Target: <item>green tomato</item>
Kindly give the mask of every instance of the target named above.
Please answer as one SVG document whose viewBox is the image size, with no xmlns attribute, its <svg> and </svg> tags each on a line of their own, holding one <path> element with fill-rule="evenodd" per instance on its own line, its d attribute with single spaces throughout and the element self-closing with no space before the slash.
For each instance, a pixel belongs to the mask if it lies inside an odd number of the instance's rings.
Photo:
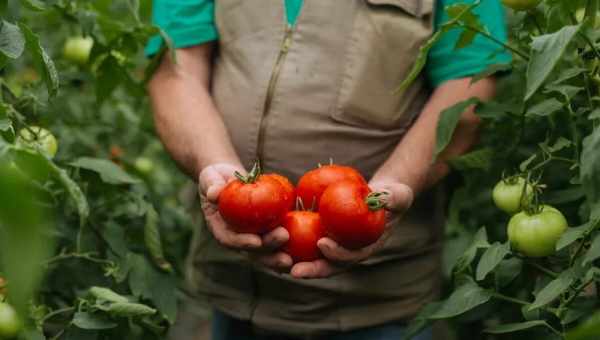
<svg viewBox="0 0 600 340">
<path fill-rule="evenodd" d="M 502 0 L 503 4 L 508 7 L 516 11 L 519 11 L 530 10 L 534 8 L 539 4 L 541 0 Z"/>
<path fill-rule="evenodd" d="M 52 158 L 56 155 L 58 148 L 58 142 L 55 136 L 49 131 L 41 127 L 35 126 L 30 126 L 29 128 L 25 128 L 20 130 L 17 140 L 17 144 L 27 147 L 33 148 L 39 150 L 43 152 Z"/>
<path fill-rule="evenodd" d="M 16 337 L 20 331 L 22 326 L 18 316 L 16 312 L 13 307 L 6 303 L 0 302 L 0 339 L 10 339 Z"/>
<path fill-rule="evenodd" d="M 140 172 L 144 174 L 149 174 L 153 171 L 154 167 L 153 161 L 148 158 L 144 157 L 139 157 L 135 160 L 134 165 L 134 167 Z"/>
<path fill-rule="evenodd" d="M 65 43 L 63 51 L 64 58 L 70 61 L 80 65 L 84 65 L 88 62 L 90 55 L 94 42 L 91 37 L 69 37 Z"/>
<path fill-rule="evenodd" d="M 493 201 L 498 208 L 511 215 L 512 215 L 522 210 L 522 207 L 526 205 L 531 199 L 533 192 L 533 188 L 531 184 L 527 184 L 524 196 L 523 191 L 526 181 L 523 177 L 519 177 L 514 179 L 503 180 L 497 183 L 493 190 L 492 195 Z"/>
<path fill-rule="evenodd" d="M 542 257 L 551 255 L 555 253 L 556 244 L 567 228 L 568 224 L 563 214 L 558 210 L 550 206 L 544 205 L 540 213 L 530 214 L 525 211 L 519 213 L 513 216 L 509 221 L 507 231 L 509 240 L 512 248 L 529 257 Z"/>
</svg>

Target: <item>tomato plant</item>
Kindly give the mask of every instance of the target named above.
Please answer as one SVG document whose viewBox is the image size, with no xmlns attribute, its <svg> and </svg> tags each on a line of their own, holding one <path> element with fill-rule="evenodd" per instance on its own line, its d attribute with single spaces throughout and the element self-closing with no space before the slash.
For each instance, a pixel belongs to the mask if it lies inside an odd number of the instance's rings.
<svg viewBox="0 0 600 340">
<path fill-rule="evenodd" d="M 353 180 L 346 180 L 330 185 L 324 192 L 320 199 L 319 210 L 326 234 L 342 246 L 349 249 L 357 249 L 365 247 L 377 241 L 383 234 L 386 222 L 386 213 L 384 209 L 384 204 L 379 193 L 373 193 L 367 185 Z"/>
<path fill-rule="evenodd" d="M 366 182 L 362 175 L 355 169 L 351 167 L 333 164 L 321 165 L 317 168 L 306 172 L 300 179 L 297 186 L 297 193 L 306 208 L 314 207 L 318 209 L 321 196 L 327 187 L 332 184 L 344 180 L 352 180 L 361 183 L 366 184 Z"/>
<path fill-rule="evenodd" d="M 592 315 L 600 308 L 600 153 L 600 100 L 598 83 L 593 80 L 598 77 L 600 56 L 600 33 L 595 27 L 600 7 L 598 0 L 541 0 L 505 0 L 510 26 L 509 42 L 493 41 L 499 49 L 513 53 L 511 64 L 493 65 L 473 78 L 474 82 L 495 73 L 497 81 L 497 97 L 485 103 L 473 98 L 459 103 L 443 111 L 438 124 L 436 156 L 446 147 L 464 109 L 472 104 L 481 120 L 480 142 L 470 153 L 448 160 L 454 171 L 449 199 L 443 266 L 445 285 L 443 298 L 426 306 L 412 323 L 410 329 L 415 331 L 440 319 L 451 320 L 449 331 L 451 339 L 598 339 L 600 320 Z M 470 4 L 454 4 L 445 9 L 451 19 L 440 29 L 440 36 L 453 29 L 461 32 L 456 48 L 472 43 L 474 38 L 491 39 L 476 13 L 479 1 Z M 400 91 L 413 80 L 421 64 L 417 63 L 413 73 L 400 85 Z M 422 59 L 439 36 L 434 36 L 422 49 Z M 532 188 L 524 190 L 524 178 L 531 182 Z M 515 174 L 506 180 L 503 174 Z"/>
<path fill-rule="evenodd" d="M 187 181 L 175 168 L 156 137 L 145 93 L 145 83 L 157 59 L 148 60 L 142 53 L 148 38 L 161 32 L 150 24 L 151 1 L 86 1 L 64 0 L 30 1 L 0 1 L 0 88 L 0 274 L 11 286 L 0 290 L 7 302 L 14 307 L 22 326 L 16 339 L 163 339 L 176 317 L 179 284 L 182 280 L 183 264 L 192 227 L 181 199 L 180 187 Z M 95 295 L 93 286 L 112 291 L 119 299 Z M 148 163 L 154 167 L 147 172 Z"/>
<path fill-rule="evenodd" d="M 289 239 L 283 249 L 283 251 L 290 255 L 295 263 L 307 261 L 313 261 L 323 257 L 317 245 L 318 240 L 325 236 L 324 229 L 322 224 L 320 214 L 310 211 L 291 211 L 286 214 L 283 220 L 283 227 L 289 232 Z"/>
<path fill-rule="evenodd" d="M 290 203 L 293 193 L 293 188 L 288 180 L 279 175 L 261 174 L 260 167 L 256 164 L 251 172 L 246 176 L 236 173 L 237 180 L 228 183 L 219 195 L 218 204 L 219 211 L 224 220 L 236 231 L 240 233 L 246 233 L 263 234 L 280 226 L 285 215 L 292 207 Z"/>
</svg>

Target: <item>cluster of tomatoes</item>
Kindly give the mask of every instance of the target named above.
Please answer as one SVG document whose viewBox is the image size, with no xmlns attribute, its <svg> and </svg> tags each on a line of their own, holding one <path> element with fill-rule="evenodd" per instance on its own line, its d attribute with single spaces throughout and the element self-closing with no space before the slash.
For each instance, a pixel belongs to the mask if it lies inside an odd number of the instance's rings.
<svg viewBox="0 0 600 340">
<path fill-rule="evenodd" d="M 355 169 L 350 167 L 330 164 L 309 171 L 301 177 L 296 188 L 286 177 L 276 174 L 261 174 L 257 165 L 246 177 L 236 173 L 237 180 L 230 182 L 220 193 L 218 203 L 219 211 L 225 221 L 237 232 L 242 233 L 264 234 L 282 225 L 289 232 L 289 239 L 283 250 L 291 256 L 294 262 L 314 261 L 322 256 L 317 244 L 318 240 L 324 237 L 329 237 L 347 249 L 358 249 L 376 242 L 384 232 L 386 219 L 382 194 L 371 191 L 362 175 Z"/>
<path fill-rule="evenodd" d="M 493 200 L 497 207 L 512 216 L 507 227 L 507 233 L 512 248 L 529 257 L 545 257 L 555 253 L 556 244 L 568 227 L 567 220 L 559 210 L 551 206 L 537 204 L 535 197 L 537 188 L 522 177 L 517 176 L 502 180 L 493 189 Z"/>
</svg>

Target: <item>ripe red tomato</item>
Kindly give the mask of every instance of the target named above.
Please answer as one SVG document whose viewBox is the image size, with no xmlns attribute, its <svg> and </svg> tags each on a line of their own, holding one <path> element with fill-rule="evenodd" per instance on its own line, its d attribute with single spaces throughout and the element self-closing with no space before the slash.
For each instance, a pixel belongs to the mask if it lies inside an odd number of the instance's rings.
<svg viewBox="0 0 600 340">
<path fill-rule="evenodd" d="M 314 261 L 322 257 L 322 255 L 317 245 L 318 240 L 325 236 L 324 229 L 321 222 L 321 218 L 318 213 L 309 211 L 291 211 L 286 214 L 283 223 L 283 227 L 286 228 L 289 234 L 289 239 L 283 249 L 283 251 L 290 255 L 295 263 L 300 262 Z"/>
<path fill-rule="evenodd" d="M 284 188 L 286 193 L 286 201 L 289 201 L 290 210 L 293 210 L 295 206 L 296 200 L 296 190 L 295 188 L 289 179 L 284 176 L 277 174 L 273 173 L 268 175 L 269 176 L 278 181 L 279 181 Z"/>
<path fill-rule="evenodd" d="M 314 206 L 316 210 L 319 206 L 320 198 L 327 187 L 332 184 L 345 180 L 350 180 L 361 184 L 366 185 L 367 183 L 363 176 L 355 169 L 351 167 L 332 164 L 330 165 L 325 165 L 309 171 L 302 176 L 298 182 L 297 191 L 298 197 L 300 197 L 306 209 L 309 209 Z"/>
<path fill-rule="evenodd" d="M 257 171 L 253 171 L 248 176 L 244 177 L 238 174 L 238 179 L 229 183 L 222 191 L 219 196 L 218 203 L 219 211 L 223 218 L 236 232 L 243 233 L 248 233 L 263 234 L 272 230 L 281 224 L 283 218 L 287 212 L 291 210 L 290 197 L 289 188 L 283 185 L 279 175 L 275 176 L 268 174 L 262 175 Z"/>
<path fill-rule="evenodd" d="M 350 249 L 362 248 L 376 242 L 384 232 L 386 221 L 384 205 L 377 193 L 371 193 L 369 186 L 353 181 L 344 181 L 330 185 L 325 191 L 320 199 L 319 212 L 327 235 L 343 247 Z"/>
</svg>

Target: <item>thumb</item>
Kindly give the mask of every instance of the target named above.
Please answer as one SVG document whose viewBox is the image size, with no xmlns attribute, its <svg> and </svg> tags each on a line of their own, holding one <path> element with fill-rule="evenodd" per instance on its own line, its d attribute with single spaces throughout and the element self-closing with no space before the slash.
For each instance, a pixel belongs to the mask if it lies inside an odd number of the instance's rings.
<svg viewBox="0 0 600 340">
<path fill-rule="evenodd" d="M 210 202 L 216 202 L 221 191 L 226 184 L 225 178 L 223 176 L 219 171 L 212 166 L 209 166 L 202 170 L 199 176 L 199 184 L 200 192 L 207 197 Z"/>
<path fill-rule="evenodd" d="M 382 196 L 387 209 L 398 212 L 403 212 L 409 209 L 413 202 L 414 198 L 413 190 L 407 185 L 402 183 L 382 182 L 375 182 L 368 184 L 374 192 L 384 192 L 388 194 Z"/>
</svg>

